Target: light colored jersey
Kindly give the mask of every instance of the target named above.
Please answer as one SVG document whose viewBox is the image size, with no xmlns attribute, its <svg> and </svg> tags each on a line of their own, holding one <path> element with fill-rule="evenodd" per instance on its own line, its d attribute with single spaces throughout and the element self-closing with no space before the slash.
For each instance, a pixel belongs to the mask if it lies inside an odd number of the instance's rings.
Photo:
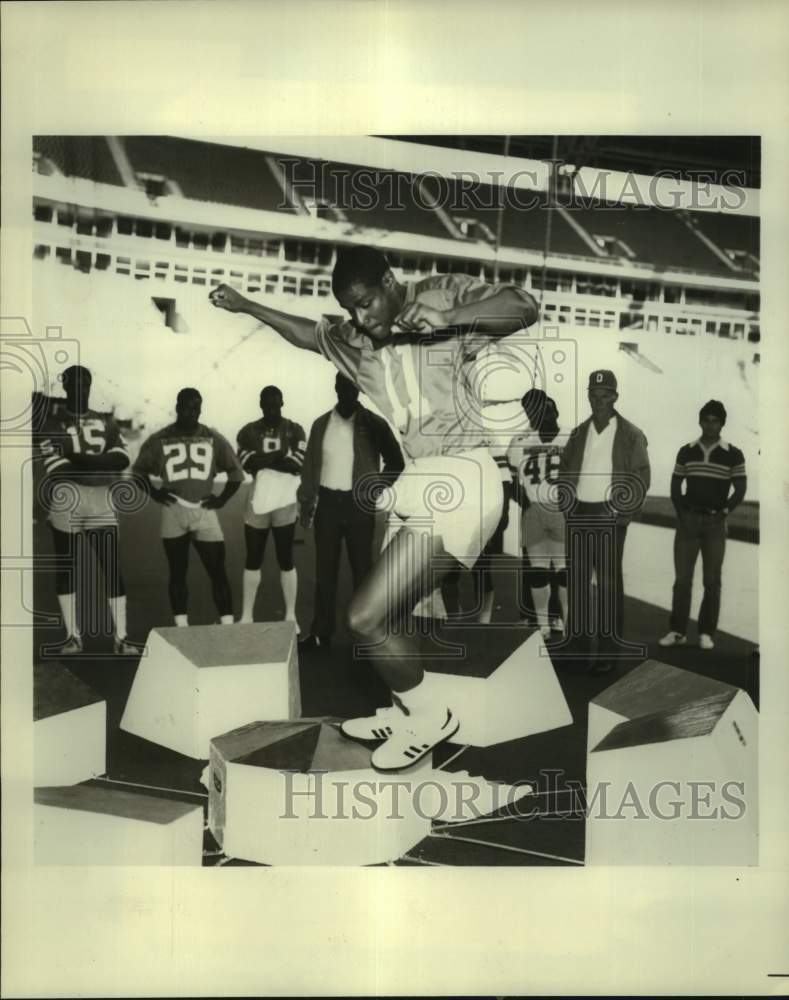
<svg viewBox="0 0 789 1000">
<path fill-rule="evenodd" d="M 163 487 L 175 495 L 195 504 L 211 493 L 214 480 L 218 472 L 226 472 L 229 481 L 242 482 L 244 477 L 242 468 L 230 443 L 217 431 L 199 423 L 193 435 L 185 434 L 175 423 L 155 433 L 145 441 L 141 448 L 134 467 L 135 472 L 161 478 Z"/>
<path fill-rule="evenodd" d="M 556 499 L 553 495 L 552 486 L 557 481 L 563 448 L 567 438 L 561 436 L 561 431 L 551 442 L 544 442 L 537 431 L 531 430 L 512 439 L 507 455 L 509 464 L 531 504 L 538 504 L 547 510 L 556 510 Z"/>
<path fill-rule="evenodd" d="M 380 347 L 346 321 L 334 321 L 324 318 L 316 326 L 316 338 L 320 351 L 369 398 L 399 432 L 404 452 L 411 460 L 427 456 L 455 454 L 474 448 L 488 446 L 490 436 L 482 420 L 479 390 L 470 377 L 475 355 L 492 340 L 488 335 L 470 331 L 444 339 L 427 334 L 397 334 L 391 343 Z M 439 275 L 406 285 L 406 305 L 417 302 L 442 311 L 490 298 L 505 287 L 512 289 L 529 301 L 527 293 L 513 285 L 491 285 L 466 275 Z"/>
</svg>

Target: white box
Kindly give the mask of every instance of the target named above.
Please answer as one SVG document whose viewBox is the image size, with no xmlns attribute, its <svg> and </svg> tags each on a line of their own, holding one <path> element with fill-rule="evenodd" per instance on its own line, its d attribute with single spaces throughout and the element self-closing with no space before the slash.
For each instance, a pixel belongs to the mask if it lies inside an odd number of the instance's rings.
<svg viewBox="0 0 789 1000">
<path fill-rule="evenodd" d="M 99 695 L 60 664 L 43 663 L 34 665 L 34 786 L 59 785 L 70 785 L 104 774 L 106 769 L 106 703 Z"/>
<path fill-rule="evenodd" d="M 201 806 L 131 792 L 117 788 L 82 785 L 36 788 L 34 794 L 34 843 L 35 863 L 45 865 L 158 865 L 165 866 L 202 865 L 203 811 Z"/>
<path fill-rule="evenodd" d="M 439 668 L 439 661 L 428 656 L 425 660 L 425 683 L 437 703 L 445 704 L 460 721 L 460 727 L 452 739 L 453 743 L 485 747 L 572 724 L 573 720 L 547 649 L 539 632 L 534 632 L 524 641 L 524 629 L 505 629 L 490 625 L 479 628 L 448 628 L 438 633 L 447 641 L 456 640 L 465 646 L 465 656 L 456 660 L 447 658 Z M 497 652 L 503 645 L 491 641 L 496 632 L 505 639 L 509 650 L 499 662 Z"/>
<path fill-rule="evenodd" d="M 321 719 L 274 723 L 258 722 L 212 739 L 209 769 L 209 828 L 227 856 L 273 865 L 367 865 L 396 860 L 430 834 L 434 789 L 417 790 L 432 775 L 431 754 L 409 770 L 383 775 L 370 766 L 371 749 L 341 736 L 335 725 Z"/>
<path fill-rule="evenodd" d="M 195 759 L 208 759 L 210 738 L 261 717 L 274 720 L 294 718 L 300 714 L 300 696 L 295 622 L 161 628 L 151 632 L 122 717 L 121 729 Z"/>
</svg>

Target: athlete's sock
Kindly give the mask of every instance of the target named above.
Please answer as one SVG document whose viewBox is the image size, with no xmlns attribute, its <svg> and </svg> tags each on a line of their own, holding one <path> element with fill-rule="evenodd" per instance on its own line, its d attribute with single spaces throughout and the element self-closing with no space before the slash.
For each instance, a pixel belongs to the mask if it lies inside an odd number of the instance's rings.
<svg viewBox="0 0 789 1000">
<path fill-rule="evenodd" d="M 446 711 L 446 705 L 436 700 L 435 695 L 431 694 L 423 679 L 418 685 L 406 691 L 393 692 L 393 697 L 402 703 L 409 715 L 422 716 L 431 716 L 444 715 Z"/>
<path fill-rule="evenodd" d="M 76 620 L 76 593 L 69 594 L 59 594 L 58 599 L 60 606 L 64 626 L 68 637 L 82 638 L 79 631 Z"/>
<path fill-rule="evenodd" d="M 110 597 L 109 602 L 114 622 L 114 630 L 116 638 L 121 640 L 126 638 L 127 634 L 127 619 L 126 610 L 127 600 L 125 595 Z"/>
<path fill-rule="evenodd" d="M 283 595 L 285 603 L 285 620 L 292 621 L 296 621 L 296 614 L 295 614 L 298 585 L 297 572 L 295 568 L 286 571 L 280 570 L 280 577 Z"/>
<path fill-rule="evenodd" d="M 242 585 L 243 592 L 242 615 L 240 621 L 243 623 L 251 623 L 253 619 L 254 606 L 261 577 L 260 570 L 254 570 L 244 569 Z"/>
<path fill-rule="evenodd" d="M 549 625 L 548 607 L 550 598 L 550 586 L 546 585 L 542 587 L 532 587 L 531 592 L 535 611 L 537 627 L 545 627 Z"/>
<path fill-rule="evenodd" d="M 179 627 L 188 627 L 188 619 L 186 614 L 178 614 L 174 616 L 175 625 Z"/>
<path fill-rule="evenodd" d="M 225 625 L 230 625 L 234 624 L 234 617 L 231 613 L 227 615 L 220 616 L 220 624 Z"/>
</svg>

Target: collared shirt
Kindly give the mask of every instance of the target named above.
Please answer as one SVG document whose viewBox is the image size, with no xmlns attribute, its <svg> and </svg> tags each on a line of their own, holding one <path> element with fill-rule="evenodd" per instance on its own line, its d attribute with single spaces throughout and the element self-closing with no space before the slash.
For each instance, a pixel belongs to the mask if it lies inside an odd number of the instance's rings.
<svg viewBox="0 0 789 1000">
<path fill-rule="evenodd" d="M 346 321 L 333 321 L 325 317 L 316 325 L 316 341 L 320 351 L 373 401 L 378 409 L 399 432 L 404 452 L 411 459 L 432 455 L 451 454 L 490 444 L 489 437 L 478 424 L 479 388 L 469 376 L 475 355 L 492 341 L 490 337 L 471 328 L 454 336 L 441 338 L 428 334 L 398 333 L 386 346 L 377 344 Z M 514 285 L 492 285 L 466 275 L 445 273 L 406 284 L 405 305 L 417 302 L 441 311 L 485 300 L 497 294 L 504 288 L 514 289 L 525 301 L 532 301 L 525 291 Z"/>
<path fill-rule="evenodd" d="M 685 504 L 689 507 L 703 509 L 722 509 L 726 504 L 732 481 L 746 478 L 745 460 L 742 451 L 722 439 L 706 447 L 700 437 L 695 441 L 685 445 L 679 450 L 673 474 L 686 480 Z"/>
<path fill-rule="evenodd" d="M 335 408 L 331 411 L 322 446 L 322 459 L 320 479 L 320 486 L 334 490 L 351 491 L 353 484 L 353 465 L 354 455 L 353 438 L 356 413 L 347 418 L 342 417 Z"/>
<path fill-rule="evenodd" d="M 593 420 L 589 425 L 577 490 L 577 499 L 582 502 L 599 503 L 609 499 L 613 470 L 613 447 L 617 424 L 617 417 L 613 415 L 605 428 L 598 433 Z"/>
</svg>

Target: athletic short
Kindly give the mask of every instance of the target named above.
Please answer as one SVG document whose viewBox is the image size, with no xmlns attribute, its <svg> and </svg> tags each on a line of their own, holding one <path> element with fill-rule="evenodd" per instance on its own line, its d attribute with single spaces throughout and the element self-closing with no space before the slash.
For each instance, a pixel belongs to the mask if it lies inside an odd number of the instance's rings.
<svg viewBox="0 0 789 1000">
<path fill-rule="evenodd" d="M 298 507 L 295 503 L 268 512 L 264 514 L 257 514 L 248 506 L 244 517 L 244 523 L 249 526 L 261 530 L 276 527 L 288 526 L 295 523 L 297 519 Z"/>
<path fill-rule="evenodd" d="M 565 543 L 565 516 L 560 512 L 549 510 L 537 503 L 531 503 L 529 507 L 523 511 L 521 519 L 521 545 L 528 550 L 546 541 L 561 544 L 563 550 Z"/>
<path fill-rule="evenodd" d="M 206 542 L 220 542 L 225 540 L 218 518 L 216 510 L 201 508 L 194 509 L 186 508 L 177 503 L 162 507 L 161 538 L 176 538 L 188 533 L 193 533 L 197 541 Z"/>
<path fill-rule="evenodd" d="M 53 528 L 62 532 L 75 533 L 89 529 L 96 529 L 117 526 L 117 515 L 110 501 L 111 494 L 107 486 L 91 486 L 62 480 L 53 486 L 51 497 L 51 509 L 48 514 L 48 518 Z"/>
<path fill-rule="evenodd" d="M 430 456 L 410 461 L 392 487 L 394 498 L 393 513 L 414 528 L 422 527 L 441 537 L 445 550 L 469 569 L 474 565 L 497 527 L 501 518 L 503 497 L 500 470 L 487 449 L 481 448 L 449 456 Z"/>
</svg>

